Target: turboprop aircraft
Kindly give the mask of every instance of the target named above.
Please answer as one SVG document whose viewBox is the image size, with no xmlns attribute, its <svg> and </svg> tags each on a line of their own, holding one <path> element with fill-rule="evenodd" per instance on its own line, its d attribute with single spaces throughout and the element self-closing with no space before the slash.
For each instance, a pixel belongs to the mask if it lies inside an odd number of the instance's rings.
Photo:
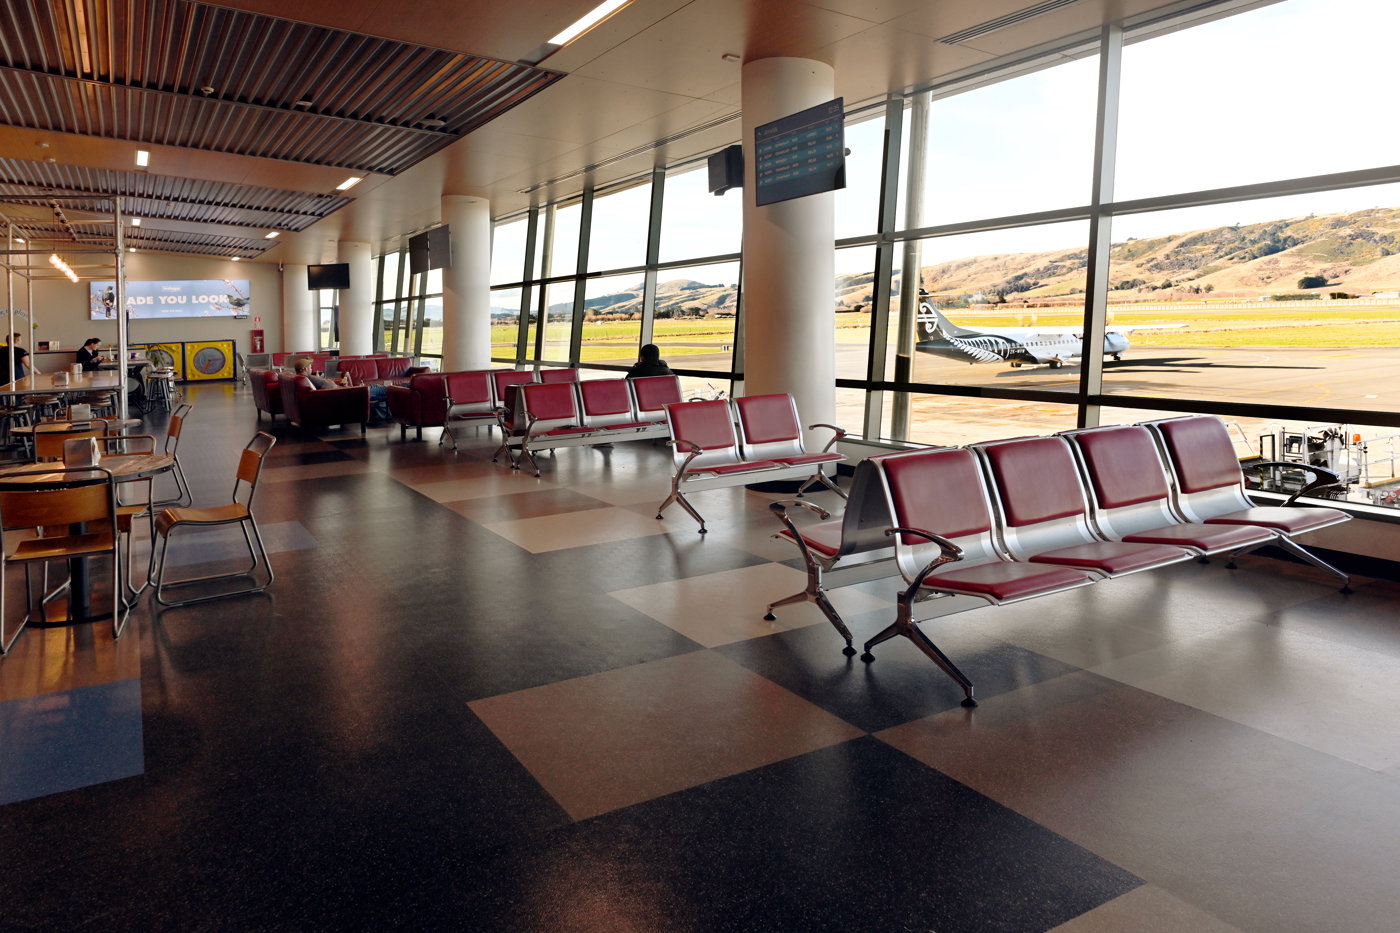
<svg viewBox="0 0 1400 933">
<path fill-rule="evenodd" d="M 1082 356 L 1082 334 L 1069 331 L 1044 331 L 1031 328 L 1009 328 L 996 331 L 976 331 L 954 325 L 939 312 L 933 299 L 920 289 L 919 313 L 917 317 L 918 351 L 970 363 L 1008 362 L 1013 368 L 1040 363 L 1056 369 Z M 1117 361 L 1130 344 L 1126 336 L 1134 328 L 1119 328 L 1104 334 L 1103 354 Z"/>
</svg>

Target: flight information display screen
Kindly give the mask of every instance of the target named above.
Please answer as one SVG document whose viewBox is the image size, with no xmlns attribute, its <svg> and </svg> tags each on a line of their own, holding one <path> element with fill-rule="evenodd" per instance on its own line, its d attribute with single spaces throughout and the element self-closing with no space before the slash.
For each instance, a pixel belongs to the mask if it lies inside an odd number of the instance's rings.
<svg viewBox="0 0 1400 933">
<path fill-rule="evenodd" d="M 755 203 L 760 206 L 845 187 L 844 106 L 842 97 L 757 127 L 755 131 Z"/>
</svg>

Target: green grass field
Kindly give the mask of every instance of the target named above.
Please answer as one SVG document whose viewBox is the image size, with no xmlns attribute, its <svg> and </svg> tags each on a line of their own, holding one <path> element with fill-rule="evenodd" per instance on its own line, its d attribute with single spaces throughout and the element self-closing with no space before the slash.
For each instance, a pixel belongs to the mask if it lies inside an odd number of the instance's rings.
<svg viewBox="0 0 1400 933">
<path fill-rule="evenodd" d="M 1282 304 L 1263 310 L 1203 310 L 1198 302 L 1185 309 L 1110 310 L 1110 326 L 1144 328 L 1129 335 L 1134 346 L 1225 347 L 1290 347 L 1347 348 L 1400 346 L 1400 307 L 1310 308 L 1307 303 Z M 728 352 L 735 339 L 735 319 L 656 321 L 653 338 L 668 359 Z M 1083 322 L 1078 310 L 1028 309 L 1003 311 L 952 310 L 948 315 L 957 324 L 971 329 L 1030 328 L 1073 330 Z M 611 321 L 584 324 L 580 362 L 630 363 L 636 358 L 641 322 Z M 840 346 L 863 345 L 869 342 L 870 326 L 866 314 L 843 314 L 836 317 L 835 340 Z M 492 326 L 493 356 L 512 355 L 518 329 L 509 325 Z M 423 354 L 441 354 L 441 328 L 423 330 Z M 547 343 L 557 347 L 568 346 L 568 326 L 549 324 L 546 333 Z M 892 314 L 890 324 L 892 334 L 898 319 Z M 1155 325 L 1165 328 L 1159 331 L 1148 329 Z"/>
</svg>

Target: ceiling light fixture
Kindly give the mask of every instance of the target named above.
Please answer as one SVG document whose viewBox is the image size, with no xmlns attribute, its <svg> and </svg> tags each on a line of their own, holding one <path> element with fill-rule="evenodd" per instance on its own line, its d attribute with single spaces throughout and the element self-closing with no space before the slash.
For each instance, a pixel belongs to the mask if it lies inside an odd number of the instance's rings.
<svg viewBox="0 0 1400 933">
<path fill-rule="evenodd" d="M 141 226 L 142 220 L 138 217 L 131 217 L 131 224 L 133 227 L 137 227 Z"/>
<path fill-rule="evenodd" d="M 955 45 L 1028 20 L 1074 4 L 1079 0 L 1043 0 L 1027 8 L 1009 13 L 964 29 L 937 39 L 938 44 Z"/>
<path fill-rule="evenodd" d="M 337 191 L 345 191 L 353 187 L 361 181 L 363 177 L 350 177 L 335 187 Z"/>
<path fill-rule="evenodd" d="M 136 165 L 139 167 L 148 167 L 150 154 L 148 150 L 136 150 Z"/>
<path fill-rule="evenodd" d="M 630 0 L 606 0 L 588 13 L 556 35 L 548 40 L 548 44 L 558 47 L 566 44 L 626 4 Z"/>
<path fill-rule="evenodd" d="M 128 248 L 128 253 L 132 253 L 136 252 L 136 247 L 132 246 L 131 246 L 129 247 Z"/>
<path fill-rule="evenodd" d="M 724 62 L 737 63 L 742 60 L 740 55 L 733 53 L 724 53 L 721 57 Z"/>
<path fill-rule="evenodd" d="M 241 258 L 241 257 L 237 256 L 233 256 L 232 258 L 231 256 L 231 261 L 235 262 L 239 262 Z"/>
<path fill-rule="evenodd" d="M 431 115 L 420 121 L 419 125 L 424 128 L 431 129 L 441 129 L 446 126 L 446 121 Z"/>
<path fill-rule="evenodd" d="M 274 231 L 267 232 L 264 237 L 266 239 L 275 239 L 280 235 L 280 231 Z"/>
<path fill-rule="evenodd" d="M 50 264 L 60 271 L 72 282 L 76 284 L 79 280 L 76 274 L 67 263 L 55 253 L 50 256 L 49 260 Z"/>
</svg>

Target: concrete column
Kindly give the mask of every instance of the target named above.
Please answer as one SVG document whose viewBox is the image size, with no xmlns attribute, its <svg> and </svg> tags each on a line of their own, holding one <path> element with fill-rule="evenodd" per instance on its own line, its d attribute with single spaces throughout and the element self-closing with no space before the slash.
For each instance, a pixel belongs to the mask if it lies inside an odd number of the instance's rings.
<svg viewBox="0 0 1400 933">
<path fill-rule="evenodd" d="M 346 241 L 339 243 L 339 261 L 349 264 L 350 288 L 339 291 L 339 322 L 340 354 L 348 356 L 360 356 L 372 353 L 374 346 L 373 336 L 374 268 L 371 258 L 371 247 L 369 243 Z"/>
<path fill-rule="evenodd" d="M 443 348 L 442 370 L 446 372 L 490 368 L 491 350 L 490 314 L 491 220 L 489 200 L 468 196 L 446 195 L 441 198 L 441 217 L 451 227 L 452 259 L 450 267 L 443 269 Z"/>
<path fill-rule="evenodd" d="M 319 348 L 319 325 L 315 304 L 315 293 L 307 288 L 307 265 L 284 264 L 282 271 L 282 350 L 292 352 Z"/>
<path fill-rule="evenodd" d="M 792 393 L 804 425 L 821 422 L 835 423 L 834 265 L 834 194 L 824 193 L 758 207 L 754 195 L 754 128 L 835 98 L 833 67 L 813 60 L 771 57 L 745 63 L 742 73 L 742 122 L 745 165 L 743 253 L 745 394 Z M 825 439 L 829 432 L 814 432 L 807 440 Z"/>
</svg>

